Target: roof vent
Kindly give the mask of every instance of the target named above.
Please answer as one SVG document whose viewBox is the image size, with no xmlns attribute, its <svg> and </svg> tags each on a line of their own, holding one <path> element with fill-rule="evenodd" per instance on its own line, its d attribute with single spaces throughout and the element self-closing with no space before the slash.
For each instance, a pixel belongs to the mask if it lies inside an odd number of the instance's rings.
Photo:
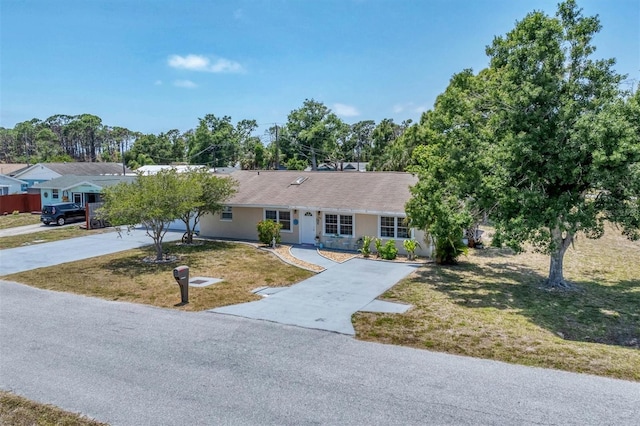
<svg viewBox="0 0 640 426">
<path fill-rule="evenodd" d="M 304 176 L 299 176 L 301 177 L 295 178 L 297 179 L 290 184 L 294 185 L 300 185 L 308 179 L 308 177 Z"/>
</svg>

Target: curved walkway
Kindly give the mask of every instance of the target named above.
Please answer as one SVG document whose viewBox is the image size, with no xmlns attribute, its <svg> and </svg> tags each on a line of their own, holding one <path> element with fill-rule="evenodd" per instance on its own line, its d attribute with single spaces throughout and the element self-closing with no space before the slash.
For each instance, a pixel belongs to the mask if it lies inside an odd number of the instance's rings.
<svg viewBox="0 0 640 426">
<path fill-rule="evenodd" d="M 293 256 L 305 262 L 317 265 L 327 269 L 340 264 L 319 254 L 316 247 L 310 246 L 303 246 L 297 245 L 291 247 L 290 252 Z"/>
</svg>

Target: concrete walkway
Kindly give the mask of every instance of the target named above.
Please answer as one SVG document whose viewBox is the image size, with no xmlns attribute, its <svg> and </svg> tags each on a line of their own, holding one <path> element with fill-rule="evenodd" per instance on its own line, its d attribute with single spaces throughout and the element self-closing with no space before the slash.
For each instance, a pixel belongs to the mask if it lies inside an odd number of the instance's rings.
<svg viewBox="0 0 640 426">
<path fill-rule="evenodd" d="M 320 266 L 327 269 L 339 264 L 338 263 L 320 255 L 318 252 L 316 247 L 310 246 L 298 245 L 291 247 L 290 251 L 293 256 L 303 261 Z"/>
<path fill-rule="evenodd" d="M 128 233 L 123 231 L 120 235 L 115 231 L 47 243 L 24 246 L 11 249 L 0 250 L 0 276 L 26 271 L 42 267 L 46 267 L 127 250 L 152 244 L 152 240 L 143 229 L 136 229 Z M 164 242 L 181 240 L 183 231 L 176 232 L 168 231 L 164 238 Z"/>
<path fill-rule="evenodd" d="M 299 283 L 270 295 L 259 301 L 213 309 L 212 312 L 228 314 L 310 328 L 331 331 L 351 335 L 355 334 L 350 318 L 355 312 L 363 310 L 402 312 L 404 309 L 397 309 L 397 305 L 373 300 L 416 269 L 416 265 L 360 259 L 352 259 L 340 264 L 333 261 L 325 271 Z M 316 263 L 326 259 L 318 254 L 312 255 L 315 251 L 304 249 L 305 261 Z M 295 256 L 299 255 L 300 251 L 295 251 Z"/>
</svg>

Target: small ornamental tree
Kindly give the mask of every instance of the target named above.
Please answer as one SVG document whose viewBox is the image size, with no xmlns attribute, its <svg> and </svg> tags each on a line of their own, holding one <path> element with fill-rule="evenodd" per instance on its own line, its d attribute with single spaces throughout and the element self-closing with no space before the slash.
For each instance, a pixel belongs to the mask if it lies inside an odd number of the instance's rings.
<svg viewBox="0 0 640 426">
<path fill-rule="evenodd" d="M 181 213 L 180 218 L 185 224 L 187 237 L 185 242 L 190 245 L 193 241 L 193 233 L 203 215 L 208 213 L 214 214 L 222 210 L 224 203 L 236 192 L 237 182 L 229 177 L 220 177 L 212 175 L 207 169 L 192 169 L 179 175 L 183 181 L 184 191 L 184 196 L 189 198 L 189 202 L 184 205 L 190 206 L 190 209 Z"/>
<path fill-rule="evenodd" d="M 138 224 L 142 224 L 145 228 L 147 234 L 153 241 L 156 251 L 156 260 L 162 260 L 162 241 L 172 221 L 180 217 L 181 212 L 193 209 L 193 198 L 185 195 L 186 187 L 183 180 L 172 170 L 164 170 L 154 175 L 139 175 L 133 183 L 122 183 L 104 189 L 103 197 L 105 202 L 99 213 L 100 217 L 116 226 L 125 226 L 129 230 Z"/>
</svg>

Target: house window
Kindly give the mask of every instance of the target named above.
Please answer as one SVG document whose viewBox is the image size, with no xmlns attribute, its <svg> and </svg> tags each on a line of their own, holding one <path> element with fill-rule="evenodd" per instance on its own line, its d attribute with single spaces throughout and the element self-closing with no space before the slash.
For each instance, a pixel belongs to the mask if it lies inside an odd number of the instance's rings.
<svg viewBox="0 0 640 426">
<path fill-rule="evenodd" d="M 286 231 L 291 231 L 291 212 L 283 210 L 265 210 L 265 219 L 268 220 L 273 220 L 273 221 L 281 224 L 281 230 Z"/>
<path fill-rule="evenodd" d="M 54 199 L 58 199 L 59 197 L 59 190 L 57 189 L 52 189 L 52 198 Z"/>
<path fill-rule="evenodd" d="M 325 214 L 325 234 L 341 235 L 348 236 L 353 236 L 353 216 L 351 215 Z"/>
<path fill-rule="evenodd" d="M 380 216 L 380 236 L 384 238 L 400 238 L 405 239 L 410 238 L 410 234 L 409 229 L 406 225 L 404 218 L 394 217 L 390 217 Z"/>
<path fill-rule="evenodd" d="M 73 193 L 73 202 L 77 204 L 82 205 L 82 194 L 80 193 Z"/>
<path fill-rule="evenodd" d="M 221 213 L 221 220 L 231 221 L 233 218 L 232 206 L 223 206 Z"/>
</svg>

